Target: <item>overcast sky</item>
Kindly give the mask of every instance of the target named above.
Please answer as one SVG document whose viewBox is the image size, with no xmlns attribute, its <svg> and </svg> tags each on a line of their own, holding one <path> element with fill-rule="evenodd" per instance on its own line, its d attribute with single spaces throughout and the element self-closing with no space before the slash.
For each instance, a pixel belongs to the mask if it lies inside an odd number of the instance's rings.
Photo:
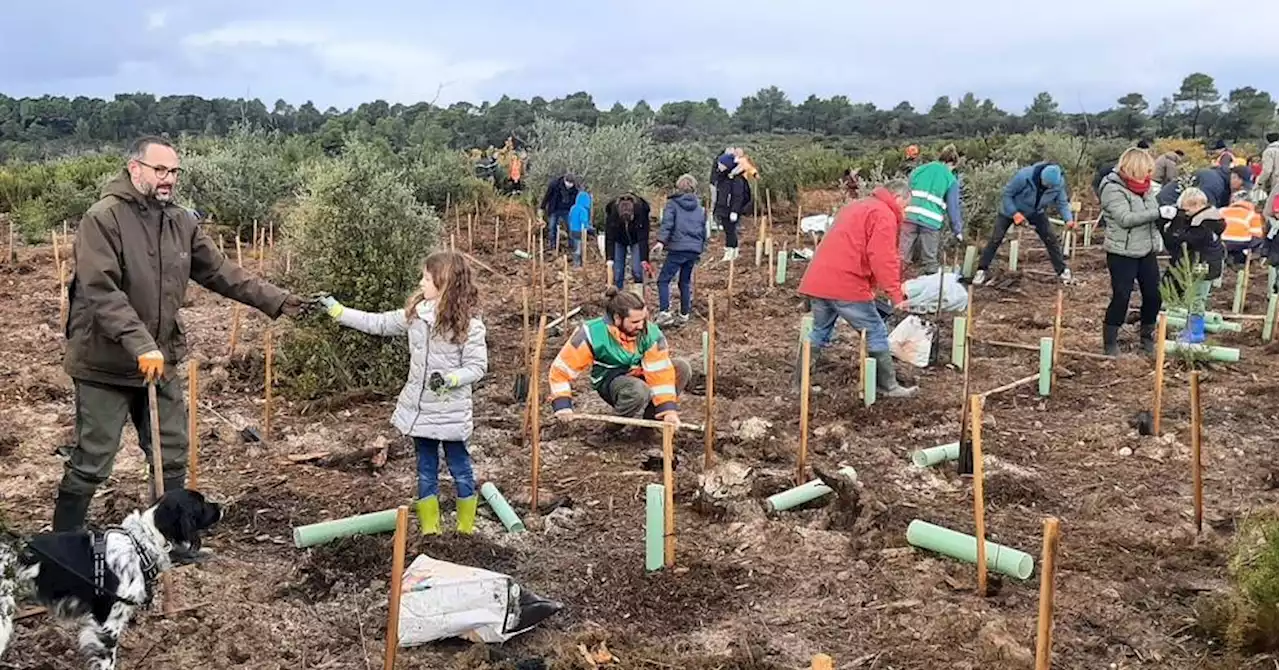
<svg viewBox="0 0 1280 670">
<path fill-rule="evenodd" d="M 1215 78 L 1221 93 L 1247 84 L 1276 94 L 1280 84 L 1280 2 L 1265 0 L 1230 10 L 1211 0 L 1075 0 L 1069 3 L 1016 0 L 802 0 L 486 1 L 452 2 L 397 0 L 234 0 L 145 3 L 134 0 L 43 0 L 5 3 L 0 55 L 0 92 L 16 97 L 49 94 L 108 97 L 121 92 L 262 98 L 269 108 L 276 99 L 343 108 L 379 98 L 392 102 L 497 100 L 502 94 L 550 99 L 583 89 L 592 94 L 598 106 L 716 97 L 728 108 L 759 88 L 776 83 L 797 103 L 813 92 L 824 97 L 837 94 L 889 108 L 905 98 L 923 112 L 939 94 L 957 98 L 969 89 L 1011 111 L 1022 111 L 1037 91 L 1049 90 L 1067 112 L 1102 110 L 1128 91 L 1141 91 L 1154 106 L 1190 72 L 1202 70 Z"/>
</svg>

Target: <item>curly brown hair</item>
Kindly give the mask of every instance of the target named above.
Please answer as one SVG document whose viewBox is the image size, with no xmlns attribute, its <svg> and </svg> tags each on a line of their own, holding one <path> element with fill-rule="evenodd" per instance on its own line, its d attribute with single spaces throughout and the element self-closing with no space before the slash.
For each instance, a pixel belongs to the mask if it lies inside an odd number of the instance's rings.
<svg viewBox="0 0 1280 670">
<path fill-rule="evenodd" d="M 470 322 L 478 303 L 478 291 L 472 281 L 471 270 L 462 254 L 450 251 L 438 251 L 428 256 L 423 262 L 423 273 L 428 273 L 439 292 L 437 299 L 435 333 L 458 345 L 465 343 L 469 332 Z M 412 319 L 418 306 L 425 298 L 419 289 L 409 296 L 405 308 L 406 319 Z"/>
</svg>

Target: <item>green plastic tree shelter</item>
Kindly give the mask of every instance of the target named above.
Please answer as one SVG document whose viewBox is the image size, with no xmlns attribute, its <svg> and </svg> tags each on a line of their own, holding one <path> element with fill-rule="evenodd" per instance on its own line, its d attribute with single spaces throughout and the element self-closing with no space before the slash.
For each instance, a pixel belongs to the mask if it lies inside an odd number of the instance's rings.
<svg viewBox="0 0 1280 670">
<path fill-rule="evenodd" d="M 1222 313 L 1213 311 L 1205 311 L 1204 316 L 1206 324 L 1213 323 L 1222 323 L 1226 322 L 1226 318 Z M 1187 311 L 1182 308 L 1174 308 L 1163 311 L 1169 318 L 1180 318 L 1185 320 L 1187 316 Z"/>
<path fill-rule="evenodd" d="M 777 258 L 775 274 L 775 280 L 776 284 L 781 285 L 785 284 L 787 275 L 787 270 L 788 254 L 784 249 L 777 252 Z"/>
<path fill-rule="evenodd" d="M 806 483 L 771 496 L 766 499 L 764 504 L 766 513 L 771 515 L 777 512 L 784 511 L 795 507 L 831 493 L 832 489 L 819 479 L 814 479 Z M 852 483 L 857 481 L 857 474 L 854 468 L 845 466 L 839 470 L 838 474 Z"/>
<path fill-rule="evenodd" d="M 932 551 L 972 564 L 977 562 L 977 542 L 975 537 L 917 519 L 910 522 L 907 532 L 907 542 L 913 546 Z M 1028 579 L 1034 571 L 1034 560 L 1030 554 L 986 540 L 985 549 L 987 568 L 1001 574 L 1023 580 Z"/>
<path fill-rule="evenodd" d="M 1019 262 L 1019 257 L 1020 243 L 1016 238 L 1010 242 L 1009 257 L 1009 270 L 1012 272 L 1017 270 Z"/>
<path fill-rule="evenodd" d="M 966 247 L 963 263 L 963 276 L 966 278 L 972 278 L 974 271 L 974 267 L 977 257 L 977 250 L 976 246 L 970 245 Z"/>
<path fill-rule="evenodd" d="M 1051 391 L 1053 358 L 1053 347 L 1054 345 L 1052 337 L 1042 337 L 1040 340 L 1039 351 L 1040 355 L 1039 364 L 1038 392 L 1040 396 L 1045 397 L 1049 396 Z"/>
<path fill-rule="evenodd" d="M 863 370 L 864 398 L 864 406 L 871 406 L 876 401 L 877 377 L 877 370 L 874 358 L 867 357 L 863 359 L 862 366 Z"/>
<path fill-rule="evenodd" d="M 919 450 L 912 452 L 911 457 L 913 464 L 920 468 L 930 467 L 941 463 L 958 460 L 960 447 L 959 441 Z"/>
<path fill-rule="evenodd" d="M 1181 343 L 1175 340 L 1165 340 L 1165 354 L 1177 354 L 1187 351 L 1191 351 L 1196 355 L 1213 361 L 1226 362 L 1238 362 L 1240 358 L 1240 350 L 1236 348 Z"/>
<path fill-rule="evenodd" d="M 953 333 L 952 342 L 951 363 L 959 369 L 963 370 L 967 361 L 965 355 L 965 347 L 967 335 L 967 321 L 965 316 L 957 316 L 953 318 Z"/>
<path fill-rule="evenodd" d="M 1242 324 L 1235 322 L 1224 321 L 1211 322 L 1206 318 L 1205 325 L 1205 331 L 1210 333 L 1227 332 L 1242 332 Z M 1167 317 L 1168 326 L 1175 328 L 1181 328 L 1185 327 L 1187 321 L 1185 316 L 1180 316 L 1169 314 Z"/>
<path fill-rule="evenodd" d="M 645 547 L 645 564 L 646 570 L 651 572 L 661 569 L 664 565 L 664 486 L 660 484 L 648 484 L 646 488 Z"/>
<path fill-rule="evenodd" d="M 515 511 L 493 483 L 487 482 L 481 486 L 480 491 L 481 495 L 502 523 L 508 532 L 515 534 L 525 531 L 525 526 Z"/>
<path fill-rule="evenodd" d="M 305 548 L 326 543 L 333 540 L 354 535 L 394 532 L 396 524 L 397 509 L 392 509 L 293 528 L 294 543 L 297 548 Z"/>
<path fill-rule="evenodd" d="M 1262 339 L 1265 343 L 1270 341 L 1276 324 L 1277 303 L 1278 297 L 1276 293 L 1269 294 L 1267 312 L 1264 318 L 1264 322 L 1262 334 Z"/>
</svg>

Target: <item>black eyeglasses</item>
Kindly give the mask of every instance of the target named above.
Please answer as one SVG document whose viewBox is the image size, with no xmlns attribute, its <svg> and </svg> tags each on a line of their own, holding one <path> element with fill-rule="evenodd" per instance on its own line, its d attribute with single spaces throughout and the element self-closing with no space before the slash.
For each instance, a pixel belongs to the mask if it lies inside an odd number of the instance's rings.
<svg viewBox="0 0 1280 670">
<path fill-rule="evenodd" d="M 176 178 L 180 177 L 182 173 L 182 168 L 178 167 L 172 168 L 165 166 L 159 166 L 150 164 L 140 160 L 135 161 L 153 170 L 159 178 L 163 179 L 171 174 Z"/>
</svg>

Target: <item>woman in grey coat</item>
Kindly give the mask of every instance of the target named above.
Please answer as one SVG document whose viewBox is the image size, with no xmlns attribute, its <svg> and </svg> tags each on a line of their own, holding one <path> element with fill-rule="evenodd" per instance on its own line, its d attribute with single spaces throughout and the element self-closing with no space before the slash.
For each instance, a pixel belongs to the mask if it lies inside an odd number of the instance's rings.
<svg viewBox="0 0 1280 670">
<path fill-rule="evenodd" d="M 415 508 L 423 535 L 440 533 L 438 493 L 439 451 L 443 448 L 456 491 L 458 531 L 469 535 L 473 530 L 477 503 L 475 481 L 466 444 L 473 431 L 472 386 L 487 373 L 486 327 L 475 315 L 478 302 L 468 266 L 460 254 L 442 251 L 430 255 L 424 262 L 420 289 L 410 297 L 405 308 L 377 314 L 346 308 L 331 297 L 323 299 L 330 315 L 342 325 L 376 336 L 409 336 L 410 364 L 409 376 L 400 394 L 392 418 L 393 426 L 414 440 L 417 457 L 417 501 Z"/>
<path fill-rule="evenodd" d="M 1147 151 L 1131 148 L 1123 153 L 1115 169 L 1103 179 L 1100 189 L 1102 214 L 1106 221 L 1105 245 L 1112 292 L 1104 323 L 1104 354 L 1119 355 L 1118 333 L 1125 320 L 1131 293 L 1136 280 L 1141 294 L 1140 325 L 1140 340 L 1146 353 L 1154 353 L 1154 334 L 1157 318 L 1161 309 L 1160 272 L 1157 257 L 1163 246 L 1160 228 L 1163 221 L 1173 219 L 1177 212 L 1174 206 L 1160 207 L 1151 180 L 1155 162 Z"/>
</svg>

